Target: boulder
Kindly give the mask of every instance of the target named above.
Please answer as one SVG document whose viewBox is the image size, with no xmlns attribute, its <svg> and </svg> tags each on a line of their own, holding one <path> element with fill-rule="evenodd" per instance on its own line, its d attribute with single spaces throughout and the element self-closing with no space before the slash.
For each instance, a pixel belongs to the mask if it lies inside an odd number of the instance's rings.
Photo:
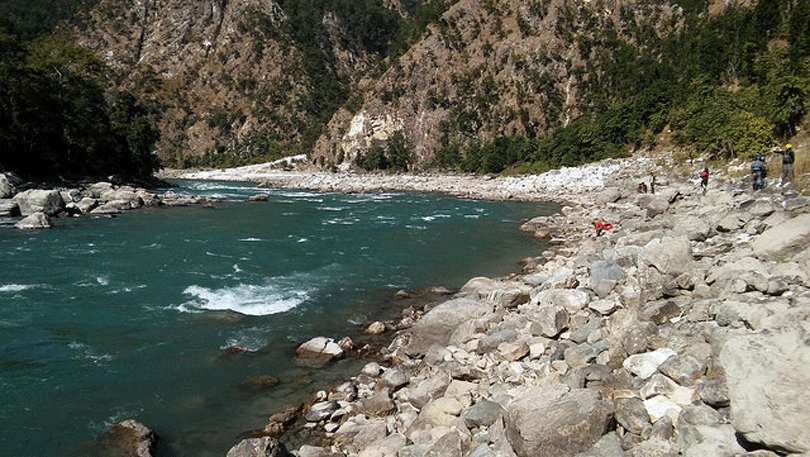
<svg viewBox="0 0 810 457">
<path fill-rule="evenodd" d="M 0 173 L 0 199 L 11 198 L 16 193 L 16 189 L 12 178 L 11 180 L 8 175 L 4 173 Z"/>
<path fill-rule="evenodd" d="M 17 203 L 12 199 L 8 198 L 0 199 L 0 217 L 6 217 L 15 216 L 19 212 L 19 208 Z"/>
<path fill-rule="evenodd" d="M 547 387 L 525 387 L 515 398 L 509 406 L 506 418 L 506 435 L 517 457 L 555 456 L 560 457 L 571 456 L 591 448 L 607 430 L 612 418 L 612 412 L 608 405 L 600 399 L 596 391 L 585 389 L 578 389 L 571 391 L 565 386 L 560 384 Z"/>
<path fill-rule="evenodd" d="M 39 212 L 44 213 L 49 216 L 53 216 L 63 209 L 65 205 L 60 193 L 56 190 L 49 190 L 31 189 L 16 195 L 13 200 L 18 204 L 20 212 L 24 217 Z"/>
<path fill-rule="evenodd" d="M 228 451 L 225 457 L 283 457 L 288 455 L 284 445 L 274 438 L 268 437 L 263 437 L 259 438 L 252 438 L 243 440 Z"/>
<path fill-rule="evenodd" d="M 622 196 L 620 190 L 615 187 L 606 188 L 597 194 L 595 198 L 595 204 L 600 206 L 604 205 L 608 203 L 614 203 L 619 200 Z"/>
<path fill-rule="evenodd" d="M 590 284 L 593 289 L 601 280 L 608 280 L 619 281 L 625 278 L 625 273 L 622 267 L 613 261 L 602 261 L 589 265 L 590 277 Z"/>
<path fill-rule="evenodd" d="M 701 218 L 691 214 L 677 219 L 675 223 L 674 230 L 677 233 L 685 235 L 689 240 L 696 241 L 704 241 L 711 235 L 711 226 L 705 218 Z"/>
<path fill-rule="evenodd" d="M 416 383 L 415 387 L 412 387 L 405 397 L 410 404 L 420 409 L 430 401 L 443 395 L 452 380 L 449 374 L 445 372 L 439 372 L 434 375 L 422 381 Z"/>
<path fill-rule="evenodd" d="M 692 427 L 687 427 L 686 430 L 679 430 L 678 442 L 683 449 L 680 455 L 687 457 L 724 456 L 740 455 L 746 451 L 739 443 L 736 436 L 733 427 L 727 424 L 720 425 L 700 425 Z"/>
<path fill-rule="evenodd" d="M 532 321 L 531 330 L 533 334 L 543 336 L 549 338 L 553 338 L 557 336 L 569 326 L 569 315 L 563 307 L 559 306 L 545 306 L 528 314 L 529 319 Z"/>
<path fill-rule="evenodd" d="M 583 309 L 588 303 L 590 298 L 585 291 L 576 289 L 549 289 L 541 292 L 534 296 L 530 302 L 531 306 L 547 307 L 551 306 L 562 307 L 571 314 Z M 528 309 L 528 307 L 522 307 L 522 309 Z"/>
<path fill-rule="evenodd" d="M 506 410 L 498 403 L 489 400 L 481 399 L 472 406 L 463 412 L 462 416 L 468 428 L 472 428 L 491 425 L 506 414 Z"/>
<path fill-rule="evenodd" d="M 810 323 L 805 315 L 784 313 L 776 319 L 782 322 L 762 332 L 735 336 L 725 343 L 720 353 L 720 361 L 725 371 L 731 410 L 731 425 L 749 441 L 784 450 L 790 453 L 810 453 L 810 429 L 805 425 L 810 424 L 810 398 L 805 389 L 810 382 L 810 346 L 806 337 L 810 332 Z"/>
<path fill-rule="evenodd" d="M 338 410 L 340 406 L 337 401 L 324 401 L 313 404 L 310 409 L 305 415 L 305 419 L 310 422 L 318 422 L 331 417 L 332 413 Z"/>
<path fill-rule="evenodd" d="M 442 303 L 431 310 L 415 323 L 411 330 L 412 334 L 405 351 L 409 356 L 424 355 L 433 344 L 446 347 L 456 327 L 467 320 L 479 318 L 486 315 L 492 311 L 492 307 L 488 302 L 470 298 L 457 298 Z"/>
<path fill-rule="evenodd" d="M 501 330 L 488 335 L 478 340 L 476 349 L 476 353 L 480 355 L 489 353 L 498 348 L 499 345 L 506 342 L 512 342 L 516 340 L 518 334 L 516 330 L 512 329 L 504 329 L 506 330 Z"/>
<path fill-rule="evenodd" d="M 646 379 L 656 372 L 661 365 L 669 358 L 677 354 L 672 350 L 667 348 L 663 348 L 654 351 L 645 353 L 632 355 L 626 358 L 623 363 L 624 368 L 642 379 Z"/>
<path fill-rule="evenodd" d="M 87 187 L 87 193 L 94 198 L 100 198 L 103 193 L 109 191 L 113 189 L 113 185 L 109 182 L 98 182 Z"/>
<path fill-rule="evenodd" d="M 127 188 L 122 188 L 115 190 L 109 190 L 102 193 L 99 200 L 110 202 L 117 201 L 127 202 L 127 206 L 131 208 L 136 208 L 142 206 L 143 202 L 134 189 Z"/>
<path fill-rule="evenodd" d="M 269 199 L 268 195 L 264 193 L 259 193 L 261 194 L 255 194 L 248 197 L 247 201 L 252 202 L 265 202 Z"/>
<path fill-rule="evenodd" d="M 651 426 L 650 418 L 645 407 L 642 399 L 637 397 L 614 398 L 615 416 L 616 420 L 623 428 L 631 433 L 640 435 L 646 428 Z"/>
<path fill-rule="evenodd" d="M 766 230 L 751 244 L 755 256 L 764 260 L 779 260 L 789 256 L 798 250 L 807 246 L 810 242 L 810 213 L 805 213 Z"/>
<path fill-rule="evenodd" d="M 22 230 L 34 230 L 48 228 L 52 227 L 49 217 L 43 212 L 38 212 L 29 215 L 15 224 L 15 228 Z"/>
<path fill-rule="evenodd" d="M 656 268 L 660 273 L 677 276 L 685 272 L 692 261 L 693 260 L 689 240 L 686 236 L 679 236 L 675 237 L 666 237 L 662 239 L 654 239 L 646 245 L 640 255 L 640 264 Z"/>
<path fill-rule="evenodd" d="M 95 208 L 98 204 L 98 200 L 91 197 L 83 197 L 80 201 L 76 203 L 78 209 L 82 211 L 82 213 L 88 213 Z"/>
<path fill-rule="evenodd" d="M 649 200 L 645 206 L 647 217 L 652 218 L 658 215 L 662 214 L 666 212 L 670 205 L 667 199 L 660 197 L 656 197 Z"/>
<path fill-rule="evenodd" d="M 298 347 L 295 354 L 299 359 L 310 360 L 318 362 L 324 362 L 343 357 L 344 353 L 343 349 L 333 339 L 324 337 L 315 337 Z"/>
<path fill-rule="evenodd" d="M 103 455 L 113 457 L 152 457 L 154 454 L 155 434 L 143 424 L 133 419 L 128 419 L 116 424 L 108 430 L 106 434 L 101 437 L 98 443 L 97 450 L 98 455 Z"/>
</svg>

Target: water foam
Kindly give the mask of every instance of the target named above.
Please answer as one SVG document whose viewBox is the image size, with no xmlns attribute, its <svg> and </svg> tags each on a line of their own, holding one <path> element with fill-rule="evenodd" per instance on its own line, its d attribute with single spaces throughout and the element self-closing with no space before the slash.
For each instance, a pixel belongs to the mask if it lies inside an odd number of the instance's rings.
<svg viewBox="0 0 810 457">
<path fill-rule="evenodd" d="M 18 292 L 26 290 L 34 287 L 33 285 L 13 284 L 8 284 L 6 285 L 0 285 L 0 293 L 5 292 Z"/>
<path fill-rule="evenodd" d="M 196 285 L 188 286 L 183 293 L 194 298 L 182 305 L 178 309 L 185 312 L 200 312 L 201 310 L 220 311 L 228 310 L 251 316 L 262 316 L 286 312 L 298 306 L 310 297 L 305 290 L 282 290 L 277 284 L 261 285 L 252 285 L 240 284 L 236 286 L 214 289 Z"/>
</svg>

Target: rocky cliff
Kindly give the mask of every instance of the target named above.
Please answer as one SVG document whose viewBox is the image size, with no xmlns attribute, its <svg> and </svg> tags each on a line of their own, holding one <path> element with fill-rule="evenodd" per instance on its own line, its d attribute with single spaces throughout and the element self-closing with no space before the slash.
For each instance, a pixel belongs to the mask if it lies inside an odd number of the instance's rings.
<svg viewBox="0 0 810 457">
<path fill-rule="evenodd" d="M 440 146 L 490 140 L 507 134 L 540 137 L 576 118 L 580 111 L 583 88 L 600 73 L 592 62 L 611 54 L 646 30 L 647 35 L 664 35 L 678 28 L 685 14 L 679 4 L 638 0 L 460 0 L 448 8 L 403 55 L 389 55 L 357 39 L 358 33 L 327 5 L 316 15 L 301 12 L 305 2 L 262 0 L 208 0 L 189 3 L 178 0 L 148 0 L 131 3 L 120 0 L 101 0 L 91 12 L 77 19 L 74 33 L 79 41 L 96 50 L 118 74 L 119 84 L 164 107 L 159 155 L 171 165 L 215 164 L 224 165 L 308 152 L 312 165 L 331 166 L 352 162 L 358 155 L 401 131 L 418 167 L 431 159 Z M 389 11 L 411 20 L 401 4 L 385 4 Z M 374 16 L 364 26 L 374 29 Z M 306 45 L 312 35 L 323 36 Z"/>
<path fill-rule="evenodd" d="M 90 12 L 75 21 L 80 24 L 73 32 L 79 42 L 97 51 L 116 73 L 118 84 L 161 106 L 164 110 L 158 151 L 161 158 L 177 165 L 194 164 L 200 156 L 228 153 L 240 157 L 271 156 L 282 150 L 298 147 L 317 132 L 306 130 L 317 124 L 322 83 L 315 71 L 326 73 L 331 81 L 350 81 L 354 74 L 365 69 L 371 60 L 367 53 L 349 46 L 340 36 L 341 25 L 335 16 L 323 16 L 324 28 L 333 33 L 328 38 L 333 47 L 313 68 L 308 68 L 305 53 L 281 26 L 289 20 L 287 13 L 274 0 L 210 0 L 191 2 L 176 0 L 150 0 L 131 2 L 116 0 L 102 0 Z M 342 57 L 332 62 L 325 60 L 330 54 Z"/>
<path fill-rule="evenodd" d="M 607 2 L 556 0 L 535 0 L 528 2 L 513 0 L 461 0 L 446 12 L 436 24 L 431 25 L 423 38 L 404 55 L 380 79 L 369 83 L 363 93 L 365 102 L 357 113 L 342 110 L 335 115 L 329 125 L 328 133 L 320 137 L 313 154 L 322 163 L 338 163 L 354 160 L 358 154 L 372 146 L 384 142 L 395 131 L 401 130 L 413 147 L 416 164 L 428 161 L 443 144 L 491 140 L 498 136 L 518 134 L 529 137 L 541 136 L 566 123 L 579 114 L 577 97 L 590 53 L 605 45 L 597 41 L 604 31 L 622 31 L 622 22 L 654 19 L 658 22 L 678 17 L 679 9 L 666 3 L 656 4 L 626 0 Z M 593 48 L 584 49 L 583 44 L 592 42 Z"/>
</svg>

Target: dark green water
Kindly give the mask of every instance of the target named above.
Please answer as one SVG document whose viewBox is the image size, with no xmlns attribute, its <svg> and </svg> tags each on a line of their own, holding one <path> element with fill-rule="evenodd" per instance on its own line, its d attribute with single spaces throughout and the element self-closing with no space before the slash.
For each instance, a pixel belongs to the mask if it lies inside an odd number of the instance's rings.
<svg viewBox="0 0 810 457">
<path fill-rule="evenodd" d="M 179 192 L 203 193 L 227 199 L 215 209 L 195 207 L 145 209 L 126 213 L 114 219 L 88 217 L 56 221 L 55 229 L 22 233 L 7 225 L 0 226 L 0 393 L 0 456 L 85 455 L 93 441 L 116 421 L 135 417 L 160 434 L 162 456 L 223 456 L 244 432 L 265 426 L 268 416 L 320 389 L 356 373 L 363 361 L 346 362 L 315 370 L 295 364 L 292 354 L 299 343 L 314 336 L 340 337 L 356 333 L 364 322 L 391 316 L 399 305 L 388 298 L 398 289 L 422 290 L 438 284 L 456 289 L 474 275 L 499 276 L 516 270 L 519 259 L 540 253 L 544 247 L 517 229 L 521 220 L 557 210 L 553 205 L 468 201 L 432 194 L 343 195 L 271 190 L 269 203 L 243 203 L 244 197 L 260 191 L 246 184 L 181 182 Z M 245 378 L 266 375 L 277 377 L 280 385 L 262 392 L 243 386 Z M 245 346 L 250 352 L 228 357 L 222 349 L 235 345 Z"/>
</svg>

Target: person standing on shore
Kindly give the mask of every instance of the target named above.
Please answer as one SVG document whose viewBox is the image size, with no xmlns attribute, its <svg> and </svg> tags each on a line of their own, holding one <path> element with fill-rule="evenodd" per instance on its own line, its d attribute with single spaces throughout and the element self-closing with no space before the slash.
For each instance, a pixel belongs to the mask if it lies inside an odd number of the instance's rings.
<svg viewBox="0 0 810 457">
<path fill-rule="evenodd" d="M 762 189 L 764 186 L 764 180 L 767 174 L 765 162 L 763 161 L 764 157 L 760 155 L 756 155 L 755 160 L 751 164 L 751 170 L 752 186 L 754 191 Z"/>
<path fill-rule="evenodd" d="M 793 149 L 791 144 L 786 144 L 784 150 L 776 149 L 772 152 L 782 155 L 782 166 L 781 185 L 785 185 L 787 181 L 788 182 L 793 181 L 793 165 L 795 157 Z"/>
<path fill-rule="evenodd" d="M 700 173 L 701 185 L 702 190 L 704 195 L 705 195 L 707 188 L 708 180 L 709 176 L 709 172 L 707 167 L 704 167 L 703 171 Z"/>
<path fill-rule="evenodd" d="M 655 186 L 656 180 L 655 175 L 651 173 L 650 178 L 650 184 L 649 189 L 650 187 L 650 193 L 653 194 L 655 193 Z"/>
</svg>

